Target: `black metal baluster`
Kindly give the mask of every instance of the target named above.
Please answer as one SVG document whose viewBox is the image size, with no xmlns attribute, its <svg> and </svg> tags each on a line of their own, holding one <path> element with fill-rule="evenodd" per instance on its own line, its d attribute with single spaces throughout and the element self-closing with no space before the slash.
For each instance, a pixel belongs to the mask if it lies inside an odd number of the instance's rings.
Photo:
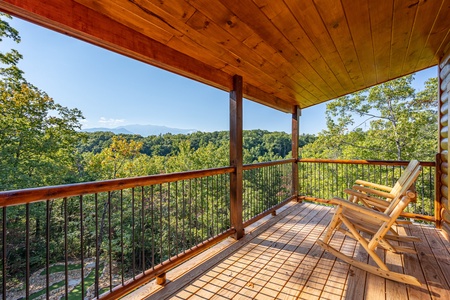
<svg viewBox="0 0 450 300">
<path fill-rule="evenodd" d="M 95 215 L 95 234 L 96 252 L 95 273 L 95 297 L 99 297 L 99 260 L 100 251 L 99 244 L 100 244 L 98 232 L 98 193 L 94 194 Z"/>
<path fill-rule="evenodd" d="M 30 252 L 29 233 L 30 225 L 29 218 L 30 210 L 28 202 L 26 205 L 26 235 L 25 239 L 26 239 L 25 243 L 26 253 L 26 269 L 25 288 L 26 298 L 29 299 L 29 292 L 30 284 L 29 280 L 30 274 Z"/>
<path fill-rule="evenodd" d="M 265 181 L 265 173 L 263 168 L 261 168 L 260 171 L 261 175 L 260 180 L 260 184 L 259 186 L 261 190 L 260 208 L 258 211 L 258 214 L 262 212 L 264 210 L 265 202 L 265 196 L 266 192 L 265 189 L 265 185 L 263 184 Z"/>
<path fill-rule="evenodd" d="M 210 190 L 208 198 L 209 198 L 210 202 L 210 229 L 209 229 L 211 237 L 212 236 L 214 236 L 214 210 L 215 198 L 216 194 L 214 192 L 214 178 L 216 178 L 212 176 L 211 178 L 210 176 Z"/>
<path fill-rule="evenodd" d="M 280 187 L 280 186 L 276 184 L 277 180 L 276 176 L 278 171 L 280 167 L 280 165 L 276 166 L 274 166 L 270 167 L 272 172 L 273 190 L 272 194 L 274 198 L 274 202 L 272 202 L 271 208 L 277 204 L 278 204 L 279 200 L 279 193 L 276 191 L 279 191 Z"/>
<path fill-rule="evenodd" d="M 141 250 L 142 268 L 142 272 L 145 276 L 146 265 L 145 267 L 145 198 L 144 187 L 141 187 L 141 229 L 142 233 L 141 240 Z"/>
<path fill-rule="evenodd" d="M 109 258 L 109 288 L 111 292 L 113 287 L 112 282 L 112 228 L 111 224 L 112 214 L 112 196 L 110 190 L 108 193 L 108 240 L 109 246 L 108 244 L 109 252 L 108 254 Z"/>
<path fill-rule="evenodd" d="M 7 219 L 6 221 L 7 216 L 6 207 L 2 207 L 2 218 L 3 216 L 2 225 L 2 292 L 3 300 L 6 300 L 6 290 L 7 284 L 6 286 L 7 264 L 7 255 L 6 257 L 7 249 Z"/>
<path fill-rule="evenodd" d="M 194 220 L 196 224 L 195 229 L 195 244 L 198 244 L 198 229 L 199 231 L 198 224 L 198 199 L 197 182 L 197 178 L 194 179 L 195 203 L 195 216 Z"/>
<path fill-rule="evenodd" d="M 421 178 L 421 185 L 422 187 L 420 192 L 421 196 L 421 207 L 422 205 L 421 212 L 423 214 L 425 214 L 424 196 L 424 187 L 425 185 L 424 180 L 424 176 L 423 167 L 420 174 Z"/>
<path fill-rule="evenodd" d="M 435 176 L 435 172 L 437 172 L 436 168 L 438 168 L 441 166 L 438 166 L 434 167 L 429 167 L 429 189 L 430 193 L 429 194 L 429 198 L 431 203 L 430 207 L 431 207 L 430 215 L 434 215 L 434 204 L 435 204 L 433 199 L 435 198 L 434 180 Z M 439 203 L 441 200 L 442 199 L 438 199 Z M 434 172 L 431 171 L 434 170 Z M 439 186 L 438 188 L 440 188 Z"/>
<path fill-rule="evenodd" d="M 200 202 L 201 220 L 201 230 L 200 243 L 202 243 L 203 244 L 205 236 L 205 224 L 204 220 L 205 216 L 204 191 L 204 178 L 199 178 L 200 182 Z"/>
<path fill-rule="evenodd" d="M 270 180 L 267 167 L 264 167 L 263 169 L 265 181 L 266 185 L 264 185 L 264 192 L 265 192 L 263 208 L 261 211 L 262 212 L 266 211 L 268 207 L 268 203 L 270 184 Z"/>
<path fill-rule="evenodd" d="M 314 163 L 313 166 L 313 183 L 314 191 L 313 196 L 316 197 L 317 195 L 317 182 L 318 180 L 317 175 L 317 171 L 318 163 Z"/>
<path fill-rule="evenodd" d="M 176 181 L 175 184 L 175 223 L 175 236 L 174 240 L 175 242 L 175 246 L 176 256 L 180 255 L 179 254 L 178 230 L 178 221 L 179 217 L 178 212 L 178 181 Z"/>
<path fill-rule="evenodd" d="M 331 163 L 327 163 L 328 171 L 328 182 L 329 182 L 328 186 L 328 190 L 329 198 L 335 197 L 334 196 L 333 192 L 334 190 L 334 179 L 333 164 Z"/>
<path fill-rule="evenodd" d="M 395 166 L 393 166 L 391 170 L 392 170 L 391 182 L 392 183 L 388 185 L 390 186 L 393 186 L 395 183 Z"/>
<path fill-rule="evenodd" d="M 210 236 L 209 231 L 209 177 L 204 178 L 206 179 L 206 239 Z"/>
<path fill-rule="evenodd" d="M 216 233 L 218 236 L 219 232 L 219 214 L 220 204 L 219 202 L 222 196 L 222 185 L 220 185 L 219 180 L 221 177 L 221 175 L 217 175 L 216 179 L 217 191 L 217 195 L 218 195 L 217 199 L 216 218 L 217 219 L 216 226 Z"/>
<path fill-rule="evenodd" d="M 385 177 L 384 184 L 387 186 L 389 186 L 388 181 L 389 183 L 389 167 L 387 166 L 385 166 L 385 172 L 386 176 Z"/>
<path fill-rule="evenodd" d="M 382 166 L 380 165 L 378 166 L 379 178 L 378 183 L 381 184 L 382 184 Z"/>
<path fill-rule="evenodd" d="M 342 199 L 342 196 L 343 190 L 341 186 L 342 182 L 340 182 L 341 173 L 342 169 L 342 164 L 336 164 L 337 176 L 337 188 L 338 194 Z"/>
<path fill-rule="evenodd" d="M 191 243 L 193 231 L 192 216 L 192 179 L 189 179 L 189 241 L 190 241 L 188 246 L 191 248 Z"/>
<path fill-rule="evenodd" d="M 68 299 L 68 238 L 67 234 L 68 228 L 68 222 L 67 203 L 67 198 L 64 198 L 64 239 L 65 259 L 65 299 Z"/>
<path fill-rule="evenodd" d="M 253 169 L 252 172 L 252 177 L 255 183 L 253 189 L 253 197 L 252 201 L 253 205 L 252 216 L 257 215 L 259 208 L 258 194 L 259 184 L 259 173 L 257 169 Z M 223 183 L 222 185 L 222 194 L 223 192 Z"/>
<path fill-rule="evenodd" d="M 49 299 L 50 293 L 50 283 L 49 274 L 50 254 L 50 201 L 47 200 L 46 203 L 46 268 L 46 299 Z"/>
<path fill-rule="evenodd" d="M 217 234 L 215 229 L 217 220 L 215 218 L 215 214 L 217 209 L 216 206 L 218 197 L 217 190 L 216 181 L 217 175 L 211 177 L 211 224 L 211 235 L 214 236 Z"/>
<path fill-rule="evenodd" d="M 124 232 L 123 227 L 124 229 L 123 218 L 123 190 L 120 190 L 120 224 L 121 230 L 120 228 L 121 234 L 121 280 L 122 286 L 125 282 L 124 277 L 124 241 L 123 243 Z"/>
<path fill-rule="evenodd" d="M 269 186 L 268 190 L 268 194 L 266 207 L 265 211 L 266 210 L 270 209 L 272 200 L 271 198 L 273 194 L 272 189 L 273 191 L 273 186 L 272 171 L 271 173 L 272 169 L 269 165 L 268 167 L 266 167 L 268 178 Z"/>
<path fill-rule="evenodd" d="M 273 207 L 276 200 L 276 192 L 275 194 L 276 187 L 275 175 L 275 171 L 276 167 L 274 166 L 269 166 L 268 169 L 270 176 L 270 180 L 271 184 L 270 189 L 269 204 L 268 209 L 270 209 Z M 273 200 L 272 198 L 273 196 Z"/>
<path fill-rule="evenodd" d="M 171 201 L 170 190 L 171 182 L 167 183 L 168 187 L 167 206 L 168 224 L 168 237 L 167 235 L 168 241 L 167 240 L 168 248 L 168 259 L 170 260 L 172 255 L 171 254 L 171 226 L 170 217 L 171 213 L 170 208 Z"/>
<path fill-rule="evenodd" d="M 319 198 L 326 198 L 324 191 L 324 164 L 320 164 L 321 180 L 320 179 L 321 183 L 319 193 Z"/>
<path fill-rule="evenodd" d="M 83 220 L 84 222 L 83 213 L 83 197 L 81 194 L 79 197 L 79 203 L 80 203 L 79 207 L 80 211 L 79 210 L 80 218 L 80 241 L 81 261 L 81 293 L 83 299 L 85 294 L 84 279 L 84 225 Z"/>
<path fill-rule="evenodd" d="M 162 189 L 162 184 L 159 184 L 159 197 L 160 211 L 159 215 L 160 225 L 160 264 L 161 262 L 162 264 L 164 255 L 163 254 L 163 229 L 162 220 L 163 208 Z"/>
<path fill-rule="evenodd" d="M 133 187 L 132 189 L 132 201 L 131 205 L 132 211 L 132 276 L 134 280 L 135 278 L 135 267 L 136 269 L 135 262 L 136 258 L 135 253 L 135 191 Z"/>
<path fill-rule="evenodd" d="M 151 220 L 152 244 L 152 268 L 154 271 L 155 267 L 155 241 L 156 237 L 155 236 L 155 226 L 154 222 L 155 218 L 154 213 L 154 187 L 152 184 L 150 192 L 151 206 Z"/>
<path fill-rule="evenodd" d="M 253 169 L 254 177 L 254 182 L 255 180 L 253 195 L 254 193 L 253 199 L 254 205 L 254 209 L 252 215 L 253 216 L 258 214 L 260 206 L 259 195 L 260 197 L 260 170 L 258 169 Z M 222 182 L 222 186 L 223 188 L 223 184 Z"/>
<path fill-rule="evenodd" d="M 186 206 L 185 187 L 186 183 L 183 179 L 182 184 L 182 208 L 183 206 L 182 213 L 182 226 L 183 230 L 182 235 L 182 243 L 183 253 L 185 253 L 186 249 L 186 220 L 187 214 L 186 210 Z"/>
</svg>

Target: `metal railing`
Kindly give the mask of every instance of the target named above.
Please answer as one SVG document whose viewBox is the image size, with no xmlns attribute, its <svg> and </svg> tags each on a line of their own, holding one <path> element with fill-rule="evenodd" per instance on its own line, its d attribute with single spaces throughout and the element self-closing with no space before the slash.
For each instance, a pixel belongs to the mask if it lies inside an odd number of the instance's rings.
<svg viewBox="0 0 450 300">
<path fill-rule="evenodd" d="M 248 165 L 244 165 L 243 184 L 243 217 L 244 225 L 247 226 L 268 214 L 274 212 L 276 209 L 292 199 L 292 163 L 296 161 L 294 159 Z"/>
<path fill-rule="evenodd" d="M 2 235 L 1 246 L 2 260 L 0 265 L 3 299 L 33 298 L 90 298 L 115 299 L 169 270 L 216 243 L 235 233 L 231 223 L 230 198 L 230 174 L 236 170 L 232 167 L 205 170 L 48 187 L 0 192 L 0 207 L 2 211 L 0 222 Z M 246 227 L 291 200 L 292 164 L 295 160 L 288 160 L 244 166 L 243 220 Z M 38 285 L 33 278 L 37 273 L 40 278 Z"/>
<path fill-rule="evenodd" d="M 3 298 L 22 298 L 33 299 L 43 295 L 55 297 L 94 298 L 115 298 L 187 259 L 214 243 L 234 233 L 230 225 L 229 194 L 230 174 L 235 168 L 222 168 L 208 170 L 97 182 L 5 192 L 0 192 L 2 244 L 1 281 Z M 36 273 L 45 278 L 45 282 L 31 285 L 31 276 Z"/>
<path fill-rule="evenodd" d="M 33 299 L 38 297 L 55 298 L 92 298 L 111 299 L 119 297 L 154 278 L 236 232 L 231 223 L 230 199 L 231 175 L 236 169 L 231 167 L 206 170 L 49 187 L 0 192 L 1 226 L 1 248 L 2 258 L 0 265 L 3 298 L 22 298 Z M 353 185 L 357 178 L 393 186 L 407 162 L 355 161 L 302 159 L 298 161 L 299 192 L 300 198 L 317 201 L 335 196 L 345 197 L 343 190 Z M 244 227 L 271 213 L 298 196 L 292 195 L 295 159 L 247 165 L 243 166 L 243 178 L 242 213 Z M 416 183 L 417 201 L 408 208 L 411 217 L 433 222 L 435 162 L 422 162 L 422 171 Z M 35 273 L 45 278 L 36 285 L 32 282 Z"/>
<path fill-rule="evenodd" d="M 343 189 L 352 187 L 357 179 L 361 179 L 389 186 L 393 186 L 400 176 L 404 168 L 409 163 L 406 161 L 385 161 L 363 160 L 341 160 L 319 159 L 300 159 L 298 164 L 299 166 L 299 194 L 301 198 L 316 201 L 323 199 L 329 199 L 335 197 L 348 198 Z M 435 162 L 421 162 L 422 170 L 415 184 L 417 195 L 417 200 L 409 205 L 405 211 L 409 217 L 421 220 L 430 221 L 434 221 L 435 191 Z"/>
</svg>

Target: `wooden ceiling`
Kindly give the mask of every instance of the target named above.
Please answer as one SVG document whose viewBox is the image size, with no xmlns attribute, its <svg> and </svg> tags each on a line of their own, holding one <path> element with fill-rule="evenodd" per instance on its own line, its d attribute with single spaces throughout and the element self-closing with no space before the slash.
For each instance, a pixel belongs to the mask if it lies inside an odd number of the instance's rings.
<svg viewBox="0 0 450 300">
<path fill-rule="evenodd" d="M 0 0 L 0 10 L 41 25 L 219 88 L 229 91 L 232 87 L 232 78 L 236 73 L 244 78 L 244 97 L 287 112 L 293 111 L 294 104 L 304 108 L 435 65 L 450 42 L 450 0 L 96 0 Z"/>
</svg>

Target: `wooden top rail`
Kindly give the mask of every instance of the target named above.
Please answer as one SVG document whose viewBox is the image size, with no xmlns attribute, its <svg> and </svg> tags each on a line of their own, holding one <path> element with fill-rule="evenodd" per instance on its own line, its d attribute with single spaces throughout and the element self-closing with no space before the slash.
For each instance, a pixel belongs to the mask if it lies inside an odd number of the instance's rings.
<svg viewBox="0 0 450 300">
<path fill-rule="evenodd" d="M 298 162 L 321 163 L 325 163 L 348 164 L 353 164 L 374 165 L 397 166 L 407 166 L 409 163 L 409 161 L 394 161 L 372 160 L 353 160 L 331 159 L 323 159 L 307 158 L 303 158 L 298 160 Z M 418 163 L 422 166 L 428 166 L 433 167 L 436 165 L 434 161 L 428 161 Z"/>
<path fill-rule="evenodd" d="M 0 207 L 4 207 L 35 202 L 60 198 L 118 190 L 142 186 L 146 186 L 210 176 L 235 172 L 235 167 L 223 167 L 212 169 L 165 174 L 109 180 L 93 182 L 79 183 L 65 185 L 33 188 L 0 192 Z M 298 162 L 324 163 L 349 164 L 384 165 L 397 166 L 405 166 L 410 162 L 406 161 L 395 161 L 361 160 L 316 159 L 303 158 L 298 160 Z M 282 160 L 246 165 L 242 166 L 244 170 L 248 170 L 271 166 L 291 163 L 295 162 L 295 159 Z M 435 166 L 435 162 L 420 162 L 420 166 Z"/>
<path fill-rule="evenodd" d="M 281 160 L 275 161 L 258 163 L 254 164 L 248 164 L 243 166 L 243 170 L 249 170 L 254 169 L 271 166 L 285 164 L 296 162 L 294 158 L 291 159 Z"/>
<path fill-rule="evenodd" d="M 72 184 L 56 186 L 43 187 L 6 191 L 0 192 L 0 207 L 4 207 L 29 203 L 40 201 L 69 197 L 124 189 L 165 183 L 204 177 L 235 172 L 235 168 L 231 167 L 218 168 L 196 171 L 191 171 L 167 174 L 163 174 L 110 180 Z"/>
</svg>

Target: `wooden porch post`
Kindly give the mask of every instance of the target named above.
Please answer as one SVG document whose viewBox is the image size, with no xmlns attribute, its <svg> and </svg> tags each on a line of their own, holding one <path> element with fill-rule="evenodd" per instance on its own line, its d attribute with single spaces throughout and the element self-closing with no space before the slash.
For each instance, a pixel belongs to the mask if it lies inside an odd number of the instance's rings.
<svg viewBox="0 0 450 300">
<path fill-rule="evenodd" d="M 298 194 L 298 180 L 299 182 L 298 173 L 298 162 L 299 132 L 299 118 L 301 115 L 301 110 L 298 106 L 294 106 L 294 111 L 292 115 L 292 156 L 295 160 L 292 165 L 292 185 L 291 192 L 292 196 L 296 197 L 297 201 L 299 201 Z"/>
<path fill-rule="evenodd" d="M 230 203 L 231 225 L 237 230 L 233 237 L 236 239 L 242 238 L 244 234 L 243 221 L 243 149 L 242 151 L 243 143 L 242 131 L 243 129 L 243 80 L 241 76 L 235 75 L 233 78 L 233 89 L 230 93 L 230 166 L 235 167 L 235 172 L 230 174 Z"/>
</svg>

